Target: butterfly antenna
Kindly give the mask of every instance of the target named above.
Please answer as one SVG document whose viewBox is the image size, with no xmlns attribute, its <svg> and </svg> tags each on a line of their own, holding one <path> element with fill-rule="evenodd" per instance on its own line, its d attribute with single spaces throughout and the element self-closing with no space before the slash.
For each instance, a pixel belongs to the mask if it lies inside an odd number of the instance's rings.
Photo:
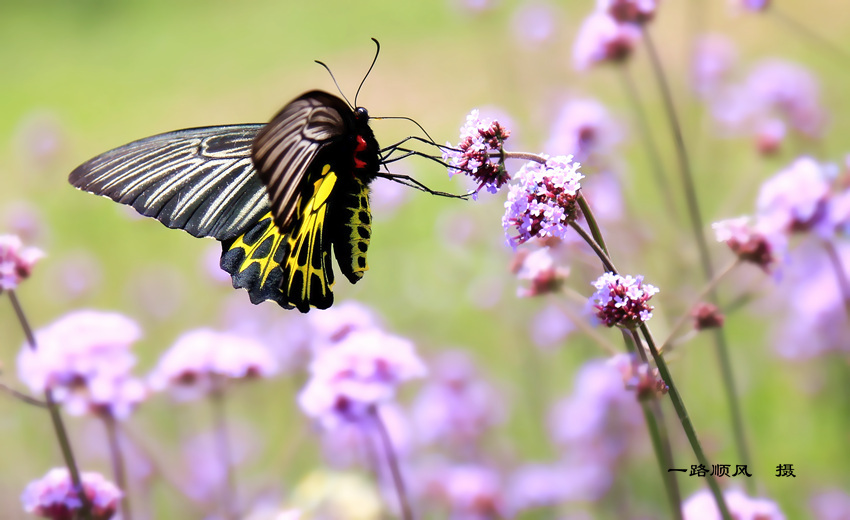
<svg viewBox="0 0 850 520">
<path fill-rule="evenodd" d="M 325 68 L 331 77 L 338 91 L 342 97 L 346 102 L 353 110 L 355 108 L 348 99 L 343 92 L 333 74 L 329 67 L 323 62 L 315 59 L 315 62 Z"/>
<path fill-rule="evenodd" d="M 424 128 L 422 125 L 415 120 L 409 117 L 403 116 L 372 116 L 371 119 L 380 120 L 386 120 L 393 119 L 406 120 L 411 122 L 414 124 L 427 136 L 430 143 L 438 147 L 443 147 L 437 143 Z"/>
<path fill-rule="evenodd" d="M 375 55 L 371 64 L 367 72 L 361 81 L 360 85 L 359 85 L 355 95 L 355 108 L 357 105 L 357 100 L 360 91 L 367 78 L 371 72 L 378 58 L 380 51 L 380 44 L 376 38 L 370 38 L 376 45 L 376 50 Z"/>
</svg>

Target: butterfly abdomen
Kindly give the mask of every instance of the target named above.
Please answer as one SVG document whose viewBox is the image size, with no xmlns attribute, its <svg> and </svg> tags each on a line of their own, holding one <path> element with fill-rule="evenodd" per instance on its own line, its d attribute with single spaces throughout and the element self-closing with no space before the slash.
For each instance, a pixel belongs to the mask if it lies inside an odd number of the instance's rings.
<svg viewBox="0 0 850 520">
<path fill-rule="evenodd" d="M 355 283 L 361 279 L 368 268 L 366 257 L 371 237 L 371 213 L 369 203 L 369 186 L 356 178 L 353 184 L 355 188 L 342 193 L 334 202 L 332 221 L 335 227 L 332 237 L 336 259 L 341 271 L 351 283 Z"/>
</svg>

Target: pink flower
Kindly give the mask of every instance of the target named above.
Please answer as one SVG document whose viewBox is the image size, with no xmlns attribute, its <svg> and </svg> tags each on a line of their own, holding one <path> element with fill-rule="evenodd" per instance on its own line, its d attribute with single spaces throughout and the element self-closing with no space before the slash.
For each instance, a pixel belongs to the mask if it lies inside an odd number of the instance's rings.
<svg viewBox="0 0 850 520">
<path fill-rule="evenodd" d="M 780 232 L 805 231 L 813 228 L 822 223 L 827 215 L 827 200 L 831 189 L 827 179 L 827 174 L 822 166 L 810 157 L 800 157 L 790 165 L 763 183 L 759 191 L 757 202 L 758 219 L 766 228 Z"/>
<path fill-rule="evenodd" d="M 30 276 L 33 267 L 36 262 L 45 256 L 41 250 L 33 247 L 23 247 L 20 238 L 14 235 L 0 235 L 0 291 L 5 290 L 12 290 L 16 289 L 19 283 Z"/>
<path fill-rule="evenodd" d="M 396 387 L 402 382 L 425 376 L 426 367 L 417 356 L 412 343 L 404 338 L 387 334 L 375 329 L 352 332 L 343 340 L 331 348 L 318 351 L 310 366 L 311 378 L 298 397 L 299 404 L 306 414 L 321 421 L 324 426 L 331 429 L 346 421 L 357 421 L 363 419 L 375 405 L 390 401 L 394 396 Z"/>
<path fill-rule="evenodd" d="M 784 254 L 787 242 L 784 235 L 779 233 L 763 220 L 753 223 L 750 217 L 745 216 L 726 220 L 711 224 L 718 242 L 724 242 L 740 260 L 752 263 L 758 266 L 766 272 L 770 272 Z"/>
<path fill-rule="evenodd" d="M 562 105 L 552 126 L 545 148 L 550 153 L 558 155 L 573 155 L 576 161 L 584 162 L 595 155 L 603 155 L 610 152 L 615 145 L 622 139 L 622 133 L 621 128 L 614 120 L 605 106 L 595 99 L 573 99 Z"/>
<path fill-rule="evenodd" d="M 150 386 L 157 391 L 170 387 L 176 397 L 182 400 L 194 398 L 216 389 L 225 379 L 244 379 L 273 376 L 277 371 L 277 361 L 264 345 L 255 340 L 231 334 L 219 332 L 208 329 L 197 329 L 183 334 L 161 358 L 149 378 Z"/>
<path fill-rule="evenodd" d="M 108 413 L 117 418 L 125 418 L 146 396 L 146 392 L 140 382 L 130 376 L 130 371 L 137 361 L 130 351 L 131 345 L 141 337 L 141 329 L 134 321 L 120 314 L 86 310 L 69 313 L 50 325 L 38 330 L 35 335 L 38 348 L 33 350 L 25 344 L 18 356 L 18 376 L 33 392 L 41 393 L 50 388 L 56 401 L 65 404 L 67 411 L 72 414 L 95 413 Z"/>
<path fill-rule="evenodd" d="M 616 326 L 627 329 L 634 329 L 651 318 L 654 307 L 646 303 L 660 290 L 654 286 L 643 282 L 643 277 L 621 276 L 609 272 L 602 275 L 592 284 L 597 290 L 591 298 L 591 304 L 596 310 L 596 317 L 604 324 L 609 327 Z"/>
<path fill-rule="evenodd" d="M 347 301 L 338 304 L 320 313 L 308 313 L 307 318 L 312 330 L 312 343 L 314 351 L 326 348 L 344 340 L 350 333 L 360 330 L 376 328 L 381 325 L 380 319 L 372 309 L 361 303 L 354 301 Z"/>
<path fill-rule="evenodd" d="M 707 97 L 717 92 L 729 79 L 732 71 L 737 61 L 737 51 L 732 41 L 728 38 L 719 34 L 711 34 L 700 37 L 697 41 L 692 65 L 693 87 L 700 96 Z"/>
<path fill-rule="evenodd" d="M 551 237 L 562 238 L 568 233 L 570 223 L 579 216 L 578 193 L 581 187 L 580 181 L 584 176 L 577 171 L 581 164 L 572 161 L 572 155 L 547 158 L 545 165 L 535 162 L 526 163 L 517 174 L 517 184 L 511 186 L 505 205 L 506 211 L 502 221 L 506 233 L 513 228 L 519 233 L 515 236 L 507 235 L 508 244 L 514 247 L 536 237 L 541 238 Z"/>
<path fill-rule="evenodd" d="M 34 481 L 28 484 L 21 497 L 24 509 L 28 513 L 54 520 L 66 520 L 77 517 L 82 508 L 82 504 L 76 491 L 66 468 L 57 468 L 49 471 L 42 479 Z M 92 520 L 109 520 L 114 518 L 123 492 L 97 472 L 82 472 L 81 477 L 82 485 L 85 493 L 92 506 Z"/>
<path fill-rule="evenodd" d="M 634 391 L 638 400 L 659 397 L 667 393 L 669 387 L 660 376 L 657 368 L 651 367 L 646 363 L 641 362 L 636 354 L 628 353 L 630 354 L 623 353 L 615 356 L 608 360 L 609 365 L 617 369 L 621 374 L 626 389 Z"/>
<path fill-rule="evenodd" d="M 470 464 L 441 468 L 426 478 L 426 487 L 429 498 L 441 502 L 449 511 L 448 518 L 455 520 L 501 518 L 505 518 L 504 503 L 504 494 L 500 475 L 488 467 Z"/>
<path fill-rule="evenodd" d="M 580 71 L 586 70 L 595 65 L 606 62 L 621 62 L 628 58 L 639 40 L 641 35 L 639 27 L 633 24 L 627 24 L 619 23 L 607 13 L 597 12 L 586 18 L 578 32 L 573 48 L 573 60 L 576 69 Z"/>
<path fill-rule="evenodd" d="M 825 125 L 826 115 L 820 101 L 819 85 L 812 73 L 798 64 L 777 59 L 768 59 L 757 64 L 752 70 L 746 81 L 746 88 L 752 93 L 752 98 L 760 107 L 764 114 L 768 116 L 772 113 L 783 117 L 792 128 L 809 137 L 819 137 Z"/>
<path fill-rule="evenodd" d="M 501 160 L 500 155 L 504 148 L 504 142 L 510 135 L 510 130 L 504 128 L 500 122 L 486 118 L 481 118 L 478 110 L 473 110 L 467 117 L 466 121 L 460 130 L 460 142 L 454 149 L 449 142 L 443 152 L 443 160 L 449 167 L 449 177 L 460 172 L 472 177 L 478 185 L 476 192 L 484 188 L 491 193 L 496 193 L 510 178 Z"/>
<path fill-rule="evenodd" d="M 766 499 L 758 499 L 750 498 L 737 488 L 724 492 L 724 499 L 732 517 L 738 520 L 785 520 L 785 516 L 774 502 Z M 709 491 L 704 489 L 694 494 L 685 501 L 682 506 L 682 512 L 685 520 L 720 520 L 721 516 L 713 496 Z"/>
<path fill-rule="evenodd" d="M 530 281 L 530 288 L 518 288 L 517 297 L 531 297 L 558 292 L 569 273 L 569 269 L 557 266 L 548 248 L 542 248 L 523 256 L 521 263 L 516 270 L 517 279 Z"/>
<path fill-rule="evenodd" d="M 605 12 L 620 23 L 632 23 L 641 25 L 651 21 L 654 17 L 657 6 L 657 0 L 597 0 L 597 9 L 601 12 Z"/>
</svg>

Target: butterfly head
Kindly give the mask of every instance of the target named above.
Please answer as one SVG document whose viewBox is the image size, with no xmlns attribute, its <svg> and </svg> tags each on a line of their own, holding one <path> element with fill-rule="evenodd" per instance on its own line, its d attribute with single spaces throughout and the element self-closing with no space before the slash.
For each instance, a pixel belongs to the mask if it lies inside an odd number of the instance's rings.
<svg viewBox="0 0 850 520">
<path fill-rule="evenodd" d="M 370 117 L 366 108 L 364 107 L 357 107 L 354 111 L 356 121 L 360 124 L 367 123 Z"/>
</svg>

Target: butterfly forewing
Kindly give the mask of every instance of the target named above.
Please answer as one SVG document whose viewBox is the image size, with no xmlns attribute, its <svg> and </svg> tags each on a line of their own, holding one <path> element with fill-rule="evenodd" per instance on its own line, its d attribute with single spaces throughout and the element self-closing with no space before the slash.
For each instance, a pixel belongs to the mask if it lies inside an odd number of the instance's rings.
<svg viewBox="0 0 850 520">
<path fill-rule="evenodd" d="M 133 142 L 100 155 L 79 166 L 70 174 L 69 181 L 76 187 L 134 207 L 142 215 L 156 218 L 170 228 L 180 228 L 197 237 L 209 236 L 222 240 L 234 237 L 269 210 L 269 201 L 265 187 L 256 174 L 251 157 L 251 145 L 263 125 L 233 125 L 182 130 L 158 135 Z"/>
<path fill-rule="evenodd" d="M 275 220 L 282 229 L 288 227 L 295 214 L 297 203 L 303 189 L 302 183 L 309 166 L 313 163 L 321 149 L 332 144 L 335 139 L 344 136 L 348 130 L 343 114 L 352 112 L 339 98 L 320 91 L 313 91 L 303 95 L 284 107 L 258 135 L 253 144 L 254 162 L 261 178 L 267 187 Z"/>
</svg>

